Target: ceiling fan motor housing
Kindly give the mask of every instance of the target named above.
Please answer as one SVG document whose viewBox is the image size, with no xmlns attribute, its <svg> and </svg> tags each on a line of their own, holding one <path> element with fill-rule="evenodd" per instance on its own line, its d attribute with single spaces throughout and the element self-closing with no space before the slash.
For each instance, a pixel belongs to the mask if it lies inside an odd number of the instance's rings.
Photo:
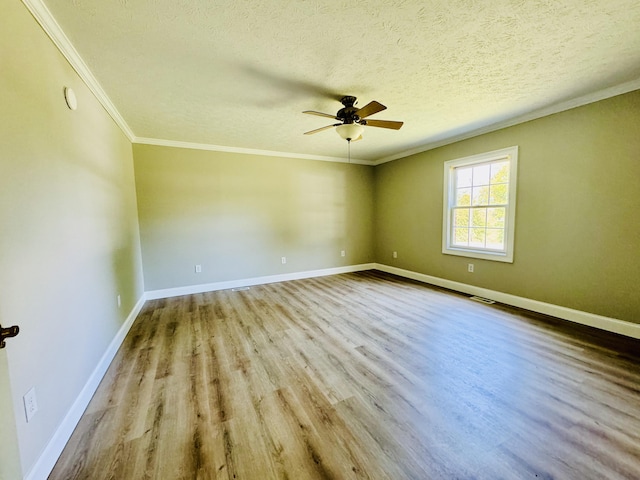
<svg viewBox="0 0 640 480">
<path fill-rule="evenodd" d="M 341 103 L 345 106 L 337 112 L 336 117 L 342 121 L 347 124 L 356 123 L 360 121 L 360 117 L 356 113 L 359 109 L 354 106 L 357 100 L 356 96 L 345 96 L 341 98 Z"/>
</svg>

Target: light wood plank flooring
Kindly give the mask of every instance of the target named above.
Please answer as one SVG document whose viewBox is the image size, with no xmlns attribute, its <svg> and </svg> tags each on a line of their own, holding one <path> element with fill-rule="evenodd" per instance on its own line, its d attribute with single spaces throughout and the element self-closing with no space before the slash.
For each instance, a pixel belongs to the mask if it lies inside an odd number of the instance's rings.
<svg viewBox="0 0 640 480">
<path fill-rule="evenodd" d="M 50 479 L 229 479 L 252 480 L 281 479 L 640 479 L 640 345 L 638 341 L 501 306 L 486 306 L 460 295 L 377 272 L 364 272 L 252 287 L 245 291 L 221 291 L 147 302 L 52 473 Z"/>
</svg>

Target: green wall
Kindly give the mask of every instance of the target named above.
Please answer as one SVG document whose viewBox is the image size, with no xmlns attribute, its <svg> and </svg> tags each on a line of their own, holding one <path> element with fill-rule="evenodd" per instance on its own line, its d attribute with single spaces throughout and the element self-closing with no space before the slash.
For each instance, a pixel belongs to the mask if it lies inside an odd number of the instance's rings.
<svg viewBox="0 0 640 480">
<path fill-rule="evenodd" d="M 21 326 L 20 336 L 10 340 L 0 359 L 0 398 L 3 408 L 2 429 L 4 454 L 15 458 L 15 436 L 21 461 L 10 464 L 11 475 L 28 474 L 60 426 L 129 313 L 143 294 L 143 265 L 146 291 L 377 262 L 429 275 L 640 324 L 640 219 L 640 92 L 634 92 L 374 167 L 144 145 L 133 145 L 112 120 L 19 0 L 3 1 L 0 35 L 0 145 L 0 324 Z M 514 264 L 506 264 L 441 254 L 443 161 L 514 145 L 520 148 Z M 21 397 L 35 386 L 40 410 L 28 425 L 24 419 Z M 80 103 L 77 112 L 68 111 L 62 95 L 64 85 L 74 87 Z M 476 265 L 473 275 L 465 271 L 469 261 Z M 202 264 L 203 273 L 194 273 L 195 264 Z"/>
<path fill-rule="evenodd" d="M 105 352 L 143 292 L 142 275 L 131 144 L 20 1 L 3 1 L 0 34 L 0 211 L 0 323 L 4 326 L 19 325 L 21 334 L 7 342 L 6 365 L 10 379 L 9 386 L 18 440 L 22 473 L 28 475 L 62 423 Z M 31 387 L 35 387 L 39 410 L 28 424 L 25 420 L 22 397 Z M 65 85 L 75 89 L 79 106 L 75 112 L 67 108 L 63 94 Z M 7 380 L 3 377 L 0 396 L 6 400 Z M 117 295 L 121 296 L 122 306 L 118 308 Z"/>
<path fill-rule="evenodd" d="M 375 172 L 376 218 L 376 262 L 428 275 L 609 317 L 640 323 L 640 216 L 640 91 L 636 91 L 377 166 Z M 519 145 L 519 162 L 514 263 L 508 264 L 442 254 L 443 165 L 445 161 L 503 148 Z M 467 263 L 475 263 L 475 273 L 467 273 Z M 398 259 L 392 259 L 391 252 L 398 251 Z"/>
<path fill-rule="evenodd" d="M 373 262 L 373 168 L 369 166 L 187 149 L 136 144 L 133 149 L 146 291 L 361 264 Z M 195 273 L 195 265 L 202 265 L 202 273 Z M 280 262 L 283 256 L 287 258 L 286 266 Z"/>
</svg>

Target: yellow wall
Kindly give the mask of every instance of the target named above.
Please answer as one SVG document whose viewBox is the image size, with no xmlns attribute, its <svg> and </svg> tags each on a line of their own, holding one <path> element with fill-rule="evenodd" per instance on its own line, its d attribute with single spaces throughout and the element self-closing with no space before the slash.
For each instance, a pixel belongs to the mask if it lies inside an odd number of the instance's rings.
<svg viewBox="0 0 640 480">
<path fill-rule="evenodd" d="M 368 166 L 144 145 L 136 144 L 134 148 L 135 169 L 146 291 L 153 290 L 368 263 L 373 261 L 373 168 Z M 202 265 L 202 273 L 195 273 L 195 264 Z M 280 262 L 283 256 L 287 258 L 286 266 Z M 347 256 L 341 257 L 341 250 L 345 250 Z"/>
<path fill-rule="evenodd" d="M 7 342 L 6 354 L 23 473 L 28 474 L 67 414 L 110 343 L 143 292 L 131 143 L 101 106 L 20 1 L 2 1 L 0 37 L 0 218 L 0 323 L 5 326 L 20 325 L 20 334 Z M 25 421 L 22 397 L 31 387 L 35 387 L 39 411 L 29 424 Z M 80 107 L 74 113 L 67 108 L 63 95 L 64 86 L 74 87 Z M 117 305 L 117 294 L 123 299 L 121 309 Z"/>
<path fill-rule="evenodd" d="M 640 324 L 640 219 L 640 91 L 630 93 L 491 133 L 378 166 L 375 171 L 376 199 L 376 260 L 381 263 L 429 275 Z M 514 263 L 508 264 L 442 254 L 443 165 L 445 161 L 503 148 L 519 145 L 519 162 Z M 467 273 L 467 263 L 475 263 L 475 273 Z M 394 260 L 390 254 L 398 250 L 398 258 Z"/>
</svg>

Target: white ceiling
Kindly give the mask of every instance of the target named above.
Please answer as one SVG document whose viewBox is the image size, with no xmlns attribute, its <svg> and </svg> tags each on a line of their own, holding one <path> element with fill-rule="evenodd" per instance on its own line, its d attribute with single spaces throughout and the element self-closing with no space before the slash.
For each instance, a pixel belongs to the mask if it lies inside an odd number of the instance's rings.
<svg viewBox="0 0 640 480">
<path fill-rule="evenodd" d="M 640 88 L 640 4 L 639 0 L 378 0 L 370 1 L 340 0 L 23 0 L 79 69 L 134 142 L 179 142 L 306 155 L 345 158 L 348 144 L 330 129 L 307 137 L 303 132 L 331 124 L 332 120 L 300 113 L 307 109 L 336 114 L 341 95 L 357 95 L 360 107 L 375 99 L 389 108 L 370 118 L 405 121 L 400 131 L 366 127 L 363 140 L 352 145 L 352 157 L 374 163 L 477 133 L 616 94 Z"/>
</svg>

